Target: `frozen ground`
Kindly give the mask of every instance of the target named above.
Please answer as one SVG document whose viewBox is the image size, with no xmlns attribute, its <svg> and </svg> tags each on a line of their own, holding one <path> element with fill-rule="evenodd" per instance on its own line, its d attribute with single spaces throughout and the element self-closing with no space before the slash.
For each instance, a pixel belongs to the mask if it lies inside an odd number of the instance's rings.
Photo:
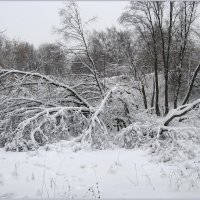
<svg viewBox="0 0 200 200">
<path fill-rule="evenodd" d="M 64 141 L 56 144 L 52 145 L 47 149 L 42 148 L 37 151 L 27 152 L 5 152 L 4 149 L 0 149 L 0 199 L 23 198 L 50 198 L 54 199 L 59 198 L 120 198 L 177 198 L 196 198 L 200 197 L 200 172 L 199 168 L 200 164 L 200 158 L 195 160 L 189 161 L 182 163 L 157 163 L 149 161 L 153 158 L 144 151 L 138 150 L 128 150 L 122 149 L 95 151 L 89 151 L 83 150 L 75 152 L 66 147 Z"/>
</svg>

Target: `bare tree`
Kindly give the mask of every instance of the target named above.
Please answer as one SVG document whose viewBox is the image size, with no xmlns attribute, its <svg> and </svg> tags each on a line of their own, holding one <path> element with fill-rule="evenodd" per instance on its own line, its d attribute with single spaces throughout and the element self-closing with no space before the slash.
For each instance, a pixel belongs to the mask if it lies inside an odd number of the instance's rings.
<svg viewBox="0 0 200 200">
<path fill-rule="evenodd" d="M 149 53 L 154 61 L 155 84 L 155 106 L 156 114 L 160 116 L 159 101 L 159 92 L 158 71 L 158 58 L 157 39 L 155 25 L 155 18 L 153 17 L 153 13 L 154 11 L 152 6 L 152 2 L 131 2 L 128 11 L 124 12 L 120 18 L 120 22 L 129 25 L 133 25 L 136 29 L 140 35 L 141 38 L 146 42 L 148 49 Z M 151 36 L 150 41 L 148 35 L 150 35 Z"/>
<path fill-rule="evenodd" d="M 174 15 L 174 2 L 171 2 L 170 0 L 169 16 L 169 20 L 168 22 L 169 24 L 167 28 L 167 31 L 165 31 L 164 16 L 164 6 L 165 8 L 164 2 L 160 2 L 158 1 L 156 2 L 152 2 L 153 12 L 156 18 L 156 20 L 155 22 L 158 27 L 160 33 L 162 49 L 162 56 L 164 72 L 165 86 L 165 115 L 169 112 L 169 108 L 168 91 L 168 79 L 170 55 L 171 44 L 172 38 L 173 24 L 175 23 L 176 15 Z M 166 37 L 167 37 L 167 41 L 166 42 Z M 166 34 L 164 33 L 167 32 Z"/>
<path fill-rule="evenodd" d="M 62 27 L 58 29 L 57 29 L 60 34 L 62 34 L 64 41 L 64 43 L 62 43 L 63 48 L 69 53 L 76 57 L 82 64 L 84 67 L 88 69 L 91 75 L 96 82 L 97 88 L 101 95 L 104 95 L 104 90 L 101 82 L 98 75 L 97 67 L 91 55 L 90 47 L 88 42 L 87 33 L 86 27 L 89 22 L 84 23 L 81 18 L 78 8 L 78 5 L 74 2 L 68 2 L 65 8 L 61 9 L 59 13 L 62 21 Z M 86 57 L 87 61 L 84 60 L 84 57 Z"/>
<path fill-rule="evenodd" d="M 176 66 L 177 72 L 177 81 L 176 88 L 174 96 L 174 108 L 176 108 L 177 107 L 178 99 L 180 92 L 181 85 L 183 76 L 183 69 L 185 58 L 186 53 L 187 51 L 189 38 L 191 33 L 191 27 L 193 23 L 196 18 L 196 10 L 198 3 L 199 2 L 190 1 L 192 2 L 181 2 L 179 6 L 180 6 L 180 14 L 178 15 L 179 19 L 177 30 L 177 36 L 179 39 L 177 42 L 179 41 L 179 49 L 178 62 Z"/>
</svg>

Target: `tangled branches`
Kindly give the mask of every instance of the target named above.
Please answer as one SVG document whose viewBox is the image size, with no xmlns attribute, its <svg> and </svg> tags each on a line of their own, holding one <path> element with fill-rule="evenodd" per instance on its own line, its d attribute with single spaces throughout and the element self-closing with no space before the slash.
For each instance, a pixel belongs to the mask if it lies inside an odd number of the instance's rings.
<svg viewBox="0 0 200 200">
<path fill-rule="evenodd" d="M 180 120 L 176 123 L 174 127 L 168 126 L 170 122 L 176 118 L 184 116 L 194 109 L 197 111 L 199 108 L 200 101 L 199 99 L 193 102 L 193 103 L 178 107 L 179 108 L 172 110 L 163 120 L 161 125 L 160 123 L 154 124 L 148 123 L 144 124 L 138 123 L 132 124 L 123 130 L 117 135 L 116 139 L 116 143 L 121 145 L 122 147 L 129 148 L 141 147 L 145 149 L 149 149 L 151 154 L 155 155 L 156 160 L 165 162 L 175 160 L 182 161 L 180 160 L 190 159 L 194 158 L 198 153 L 198 147 L 200 143 L 200 128 L 198 127 L 180 126 Z"/>
<path fill-rule="evenodd" d="M 25 151 L 24 150 L 34 149 L 48 141 L 52 141 L 57 138 L 62 139 L 69 139 L 73 136 L 74 137 L 79 135 L 88 123 L 88 118 L 93 111 L 93 107 L 80 95 L 72 88 L 67 85 L 57 81 L 50 77 L 42 75 L 38 73 L 30 72 L 26 72 L 15 70 L 1 70 L 0 75 L 1 86 L 0 87 L 1 98 L 0 109 L 1 107 L 0 116 L 0 136 L 1 146 L 5 146 L 9 150 Z"/>
<path fill-rule="evenodd" d="M 0 86 L 1 99 L 0 108 L 0 136 L 1 146 L 5 146 L 7 150 L 24 151 L 37 148 L 47 142 L 51 142 L 62 139 L 69 140 L 76 142 L 87 143 L 96 148 L 103 148 L 108 144 L 108 139 L 107 139 L 114 116 L 109 118 L 111 111 L 108 116 L 108 113 L 111 109 L 109 107 L 113 108 L 113 100 L 116 99 L 120 102 L 127 117 L 129 112 L 127 104 L 124 99 L 116 95 L 122 90 L 119 86 L 116 86 L 107 93 L 98 106 L 94 107 L 80 94 L 71 87 L 63 83 L 56 81 L 54 78 L 33 72 L 26 72 L 15 70 L 2 70 L 0 73 L 1 88 Z M 124 120 L 123 124 L 127 124 Z"/>
<path fill-rule="evenodd" d="M 43 108 L 41 107 L 39 108 L 34 107 L 30 109 L 24 109 L 16 110 L 10 114 L 10 118 L 7 116 L 5 120 L 2 120 L 1 125 L 4 131 L 0 134 L 5 136 L 6 142 L 5 147 L 9 150 L 15 150 L 20 151 L 25 150 L 34 149 L 48 141 L 52 141 L 56 139 L 69 139 L 78 135 L 82 132 L 80 131 L 87 126 L 88 122 L 87 118 L 82 114 L 85 112 L 89 113 L 91 111 L 87 108 L 73 107 L 65 107 Z"/>
<path fill-rule="evenodd" d="M 200 143 L 199 131 L 199 127 L 181 127 L 177 125 L 174 127 L 167 126 L 175 119 L 184 116 L 193 110 L 199 109 L 200 99 L 190 104 L 184 105 L 170 112 L 161 122 L 153 118 L 151 119 L 139 110 L 135 103 L 134 94 L 125 89 L 125 85 L 117 85 L 107 92 L 105 96 L 93 106 L 88 101 L 88 96 L 84 94 L 84 90 L 79 88 L 80 84 L 73 86 L 69 86 L 56 80 L 52 77 L 46 76 L 33 72 L 24 72 L 16 70 L 2 70 L 0 73 L 0 133 L 0 145 L 5 146 L 7 150 L 20 151 L 25 151 L 38 148 L 41 145 L 63 139 L 70 141 L 71 144 L 79 143 L 83 145 L 87 144 L 91 147 L 100 149 L 109 147 L 110 142 L 122 147 L 129 148 L 141 147 L 144 148 L 150 148 L 151 152 L 156 155 L 162 155 L 164 161 L 170 160 L 171 155 L 179 155 L 178 151 L 181 150 L 183 155 L 187 154 L 191 156 L 194 152 L 187 148 L 186 142 L 191 142 L 195 145 Z M 139 121 L 138 115 L 145 119 Z M 95 92 L 92 86 L 91 94 Z M 88 82 L 84 87 L 92 83 Z M 85 83 L 81 83 L 82 88 Z"/>
<path fill-rule="evenodd" d="M 67 85 L 57 81 L 47 76 L 42 75 L 38 73 L 32 72 L 27 72 L 16 70 L 1 70 L 0 75 L 0 80 L 2 89 L 0 91 L 4 93 L 4 94 L 8 94 L 15 89 L 19 90 L 18 91 L 18 96 L 24 86 L 30 90 L 35 90 L 35 86 L 37 89 L 41 87 L 41 85 L 47 85 L 45 86 L 52 85 L 56 87 L 56 88 L 60 88 L 64 89 L 65 92 L 67 92 L 67 99 L 64 100 L 68 101 L 67 100 L 72 102 L 73 103 L 79 104 L 83 106 L 90 107 L 92 106 L 83 98 L 72 88 Z M 71 97 L 76 100 L 74 101 L 68 97 Z M 8 76 L 10 79 L 10 81 L 8 81 Z"/>
</svg>

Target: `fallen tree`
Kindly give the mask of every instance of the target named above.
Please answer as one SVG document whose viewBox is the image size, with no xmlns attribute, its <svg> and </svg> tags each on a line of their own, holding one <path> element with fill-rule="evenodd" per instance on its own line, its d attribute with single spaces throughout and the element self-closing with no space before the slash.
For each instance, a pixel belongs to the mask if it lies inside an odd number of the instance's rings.
<svg viewBox="0 0 200 200">
<path fill-rule="evenodd" d="M 200 127 L 190 126 L 183 126 L 179 125 L 180 120 L 176 121 L 174 126 L 168 126 L 174 119 L 179 118 L 184 116 L 189 119 L 192 114 L 189 114 L 189 112 L 194 110 L 198 116 L 198 112 L 200 103 L 200 98 L 192 103 L 181 106 L 176 109 L 171 110 L 161 123 L 159 119 L 157 123 L 155 118 L 155 123 L 149 122 L 143 123 L 139 122 L 133 123 L 126 128 L 121 131 L 115 138 L 115 143 L 122 147 L 129 148 L 138 148 L 149 149 L 150 153 L 154 155 L 156 160 L 165 162 L 173 160 L 182 160 L 194 158 L 198 152 L 196 147 L 200 145 Z M 186 117 L 187 113 L 190 116 Z"/>
<path fill-rule="evenodd" d="M 0 79 L 1 83 L 0 88 L 1 98 L 0 109 L 0 145 L 5 146 L 7 150 L 12 150 L 23 151 L 36 148 L 40 145 L 42 145 L 46 142 L 51 142 L 56 139 L 69 139 L 69 137 L 75 137 L 79 135 L 85 127 L 87 125 L 89 116 L 93 111 L 93 106 L 71 87 L 63 83 L 59 82 L 52 77 L 47 76 L 34 72 L 27 72 L 16 70 L 8 70 L 4 69 L 0 71 Z"/>
<path fill-rule="evenodd" d="M 14 114 L 12 111 L 12 116 L 9 121 L 8 119 L 2 120 L 0 126 L 5 129 L 1 134 L 6 140 L 5 146 L 7 150 L 11 150 L 24 151 L 31 149 L 35 149 L 47 142 L 51 141 L 56 138 L 61 139 L 70 139 L 77 136 L 77 135 L 81 134 L 82 129 L 88 124 L 88 119 L 82 114 L 86 112 L 88 113 L 93 112 L 89 108 L 77 107 L 62 107 L 44 108 L 40 108 L 34 107 L 30 109 L 24 109 L 24 113 L 21 108 L 19 113 L 16 109 Z M 52 138 L 50 141 L 50 137 Z"/>
<path fill-rule="evenodd" d="M 116 86 L 108 92 L 92 116 L 91 116 L 88 127 L 84 130 L 82 135 L 74 140 L 73 139 L 72 143 L 76 142 L 80 142 L 82 143 L 86 142 L 96 146 L 101 147 L 103 144 L 103 142 L 109 142 L 107 141 L 106 140 L 108 135 L 108 131 L 106 126 L 103 121 L 99 116 L 105 111 L 105 107 L 108 102 L 109 98 L 111 98 L 112 94 L 119 88 Z M 105 141 L 102 141 L 103 140 Z"/>
<path fill-rule="evenodd" d="M 110 147 L 110 145 L 114 145 L 126 148 L 148 148 L 153 154 L 158 156 L 163 161 L 170 161 L 172 154 L 174 157 L 184 155 L 193 156 L 194 151 L 187 147 L 186 143 L 190 142 L 197 146 L 200 142 L 199 132 L 200 128 L 196 127 L 173 127 L 169 126 L 174 119 L 184 116 L 193 110 L 199 108 L 200 99 L 197 100 L 190 104 L 186 104 L 170 111 L 162 121 L 147 111 L 139 110 L 135 103 L 134 94 L 126 89 L 125 85 L 115 85 L 112 89 L 108 90 L 103 99 L 98 101 L 96 105 L 92 106 L 83 96 L 85 91 L 83 90 L 78 92 L 76 88 L 83 84 L 85 88 L 89 84 L 94 84 L 89 82 L 69 86 L 57 81 L 52 77 L 45 76 L 34 72 L 23 72 L 16 70 L 1 70 L 0 75 L 1 84 L 0 87 L 1 98 L 0 109 L 0 145 L 5 146 L 7 150 L 18 151 L 25 151 L 35 149 L 42 145 L 57 141 L 62 139 L 68 140 L 70 145 L 80 146 L 81 148 L 86 145 L 90 148 L 100 149 Z M 43 94 L 49 90 L 49 95 Z M 37 88 L 42 96 L 38 95 Z M 123 130 L 118 133 L 121 128 Z"/>
<path fill-rule="evenodd" d="M 38 148 L 40 145 L 62 139 L 69 140 L 76 142 L 86 143 L 96 148 L 104 148 L 109 142 L 108 136 L 113 126 L 113 121 L 117 119 L 123 123 L 123 127 L 127 126 L 130 121 L 129 111 L 130 107 L 127 102 L 126 99 L 121 96 L 123 92 L 127 95 L 131 95 L 118 85 L 108 91 L 104 98 L 94 108 L 82 95 L 86 92 L 82 90 L 81 94 L 74 89 L 80 86 L 79 85 L 69 86 L 56 80 L 52 77 L 47 76 L 34 72 L 27 72 L 16 70 L 4 70 L 6 69 L 0 71 L 0 79 L 1 83 L 0 88 L 1 97 L 0 110 L 0 145 L 5 146 L 7 150 L 20 151 L 25 151 Z M 95 92 L 92 87 L 91 93 Z M 91 89 L 87 87 L 88 91 Z M 86 87 L 88 84 L 86 81 Z"/>
<path fill-rule="evenodd" d="M 158 138 L 163 132 L 163 131 L 168 129 L 168 127 L 167 127 L 172 120 L 178 117 L 184 116 L 186 114 L 193 109 L 198 108 L 199 108 L 200 100 L 200 99 L 198 99 L 192 103 L 183 105 L 175 109 L 171 110 L 168 114 L 164 119 L 161 126 L 160 126 L 158 134 Z M 185 128 L 187 128 L 186 126 Z"/>
<path fill-rule="evenodd" d="M 42 102 L 28 99 L 23 99 L 36 103 L 35 106 L 25 107 L 24 108 L 25 104 L 17 109 L 12 109 L 7 112 L 5 116 L 1 121 L 0 126 L 2 130 L 5 130 L 0 134 L 6 139 L 5 146 L 7 150 L 22 151 L 26 151 L 31 149 L 35 149 L 47 142 L 52 141 L 52 139 L 57 137 L 60 139 L 71 140 L 71 144 L 79 142 L 83 145 L 85 144 L 89 145 L 94 148 L 105 148 L 109 146 L 109 133 L 107 125 L 108 122 L 104 120 L 105 116 L 109 109 L 107 109 L 110 104 L 112 104 L 113 96 L 122 90 L 119 86 L 115 86 L 114 88 L 109 91 L 99 105 L 95 108 L 91 107 L 90 108 L 84 107 L 66 107 L 50 104 L 49 107 L 37 106 L 37 102 L 39 104 Z M 112 117 L 109 122 L 112 123 Z M 122 103 L 124 107 L 125 102 Z M 12 101 L 9 98 L 8 101 Z M 62 132 L 64 135 L 61 136 Z M 121 102 L 121 99 L 118 101 Z"/>
<path fill-rule="evenodd" d="M 5 79 L 9 76 L 11 76 L 11 78 L 12 82 L 8 84 L 11 86 L 9 88 L 8 86 L 3 84 L 3 81 L 1 81 L 1 84 L 2 90 L 6 90 L 17 85 L 21 86 L 23 82 L 24 85 L 26 81 L 34 78 L 38 79 L 46 81 L 48 84 L 56 86 L 64 89 L 71 93 L 70 96 L 72 96 L 79 101 L 80 101 L 80 104 L 89 108 L 89 107 L 93 107 L 83 98 L 72 88 L 67 85 L 57 81 L 47 76 L 43 75 L 39 73 L 33 72 L 28 72 L 16 70 L 8 70 L 2 69 L 0 72 L 0 80 L 4 80 Z M 34 84 L 35 86 L 35 81 L 33 82 L 28 81 L 30 82 L 25 85 L 30 85 Z M 39 85 L 40 82 L 37 79 Z M 16 84 L 19 83 L 20 81 L 20 84 Z M 21 77 L 18 76 L 20 75 Z"/>
</svg>

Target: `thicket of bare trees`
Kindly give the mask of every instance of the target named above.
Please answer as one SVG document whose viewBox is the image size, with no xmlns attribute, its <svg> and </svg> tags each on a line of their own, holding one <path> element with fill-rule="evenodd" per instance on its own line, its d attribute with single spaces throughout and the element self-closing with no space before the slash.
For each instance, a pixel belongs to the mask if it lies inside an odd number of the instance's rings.
<svg viewBox="0 0 200 200">
<path fill-rule="evenodd" d="M 139 36 L 143 40 L 143 44 L 148 52 L 153 63 L 153 67 L 155 84 L 155 106 L 156 114 L 160 116 L 159 89 L 159 79 L 158 77 L 161 71 L 165 79 L 164 86 L 164 91 L 165 100 L 164 98 L 165 116 L 169 111 L 169 92 L 172 96 L 172 92 L 169 89 L 170 82 L 169 81 L 169 76 L 173 77 L 175 86 L 173 104 L 176 109 L 182 87 L 188 87 L 183 84 L 184 76 L 191 73 L 191 61 L 192 63 L 192 71 L 198 63 L 199 56 L 198 55 L 199 51 L 192 41 L 192 36 L 193 34 L 192 27 L 197 16 L 196 9 L 199 2 L 157 2 L 131 2 L 126 12 L 124 12 L 120 18 L 120 22 L 130 27 L 134 27 Z M 195 56 L 192 58 L 190 57 L 193 52 L 191 46 L 192 44 L 192 48 L 196 48 L 196 52 L 191 56 Z"/>
</svg>

